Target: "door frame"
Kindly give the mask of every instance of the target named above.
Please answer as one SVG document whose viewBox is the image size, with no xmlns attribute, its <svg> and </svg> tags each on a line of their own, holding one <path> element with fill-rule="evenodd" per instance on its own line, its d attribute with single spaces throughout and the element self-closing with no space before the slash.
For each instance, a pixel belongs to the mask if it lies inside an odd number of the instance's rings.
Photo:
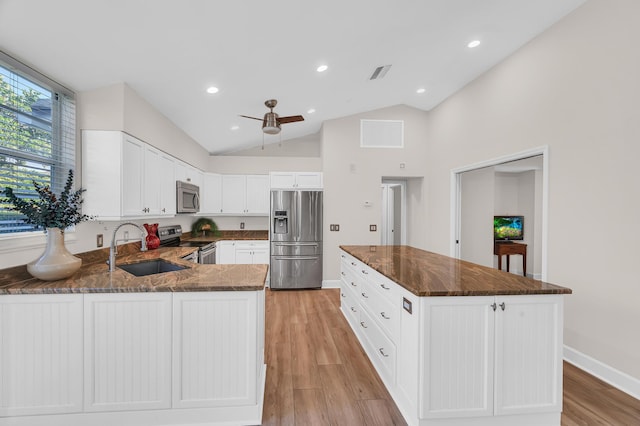
<svg viewBox="0 0 640 426">
<path fill-rule="evenodd" d="M 542 155 L 543 162 L 542 173 L 542 202 L 541 210 L 542 214 L 541 223 L 542 230 L 541 239 L 541 262 L 542 266 L 541 275 L 541 280 L 546 282 L 547 278 L 548 262 L 547 263 L 548 248 L 548 204 L 549 182 L 549 146 L 546 145 L 534 148 L 452 169 L 450 173 L 450 256 L 460 260 L 460 249 L 461 213 L 461 174 L 465 172 L 491 167 L 505 163 Z"/>
<path fill-rule="evenodd" d="M 400 186 L 401 190 L 401 215 L 400 219 L 401 225 L 401 233 L 400 240 L 402 245 L 406 245 L 407 237 L 406 225 L 407 221 L 406 219 L 407 215 L 407 204 L 406 200 L 407 196 L 407 181 L 403 179 L 398 179 L 384 178 L 383 176 L 381 183 L 381 187 L 385 185 L 396 185 Z M 382 217 L 381 220 L 381 232 L 383 227 L 382 224 Z M 382 237 L 382 231 L 381 234 L 380 240 Z"/>
</svg>

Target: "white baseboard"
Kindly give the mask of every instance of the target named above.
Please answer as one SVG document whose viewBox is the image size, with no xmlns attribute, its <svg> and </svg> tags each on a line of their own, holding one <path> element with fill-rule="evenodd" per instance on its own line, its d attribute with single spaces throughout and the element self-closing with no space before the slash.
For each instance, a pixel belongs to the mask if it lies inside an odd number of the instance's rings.
<svg viewBox="0 0 640 426">
<path fill-rule="evenodd" d="M 637 399 L 640 399 L 640 380 L 616 369 L 574 349 L 565 345 L 564 348 L 564 359 L 568 362 L 596 377 L 611 385 Z"/>
<path fill-rule="evenodd" d="M 339 280 L 323 280 L 322 283 L 322 288 L 340 288 L 340 282 L 342 282 L 338 279 Z"/>
</svg>

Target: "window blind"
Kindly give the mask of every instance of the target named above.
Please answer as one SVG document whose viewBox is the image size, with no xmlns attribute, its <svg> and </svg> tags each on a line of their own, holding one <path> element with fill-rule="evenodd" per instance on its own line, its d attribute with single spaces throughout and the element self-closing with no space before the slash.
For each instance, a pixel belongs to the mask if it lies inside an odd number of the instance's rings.
<svg viewBox="0 0 640 426">
<path fill-rule="evenodd" d="M 0 51 L 0 190 L 10 186 L 20 198 L 38 198 L 33 186 L 33 181 L 46 185 L 50 185 L 54 193 L 59 194 L 64 186 L 69 169 L 75 169 L 75 101 L 73 93 L 11 57 Z M 24 222 L 24 217 L 17 212 L 10 210 L 8 204 L 0 202 L 0 234 L 34 231 L 38 229 Z"/>
</svg>

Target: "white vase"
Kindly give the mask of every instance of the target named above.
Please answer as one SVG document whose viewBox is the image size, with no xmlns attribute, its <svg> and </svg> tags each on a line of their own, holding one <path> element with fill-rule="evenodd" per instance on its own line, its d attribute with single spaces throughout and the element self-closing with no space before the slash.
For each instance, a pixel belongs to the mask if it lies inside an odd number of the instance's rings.
<svg viewBox="0 0 640 426">
<path fill-rule="evenodd" d="M 44 253 L 37 259 L 27 264 L 27 270 L 33 276 L 42 280 L 52 281 L 66 278 L 74 274 L 81 266 L 82 260 L 69 252 L 64 245 L 64 235 L 59 228 L 47 228 L 46 234 L 47 238 L 47 244 Z"/>
</svg>

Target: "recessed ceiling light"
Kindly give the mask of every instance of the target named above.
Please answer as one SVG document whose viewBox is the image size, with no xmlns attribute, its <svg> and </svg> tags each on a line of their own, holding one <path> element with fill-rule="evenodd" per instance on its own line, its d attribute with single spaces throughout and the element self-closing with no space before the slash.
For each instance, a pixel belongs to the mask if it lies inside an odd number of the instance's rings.
<svg viewBox="0 0 640 426">
<path fill-rule="evenodd" d="M 418 94 L 421 94 L 426 92 L 426 89 L 424 88 L 420 88 L 416 90 L 417 95 Z"/>
<path fill-rule="evenodd" d="M 328 68 L 328 66 L 326 65 L 322 65 L 317 68 L 317 72 L 323 72 L 327 70 Z"/>
<path fill-rule="evenodd" d="M 312 108 L 307 111 L 308 114 L 312 114 L 315 113 L 316 110 Z"/>
<path fill-rule="evenodd" d="M 234 125 L 231 127 L 231 131 L 232 130 L 234 131 L 239 129 L 239 126 L 238 125 Z"/>
<path fill-rule="evenodd" d="M 469 42 L 467 46 L 470 48 L 474 48 L 480 45 L 481 42 L 478 40 L 474 40 L 470 42 Z"/>
<path fill-rule="evenodd" d="M 210 94 L 214 94 L 219 92 L 219 89 L 217 87 L 213 86 L 209 87 L 208 87 L 206 91 Z"/>
</svg>

